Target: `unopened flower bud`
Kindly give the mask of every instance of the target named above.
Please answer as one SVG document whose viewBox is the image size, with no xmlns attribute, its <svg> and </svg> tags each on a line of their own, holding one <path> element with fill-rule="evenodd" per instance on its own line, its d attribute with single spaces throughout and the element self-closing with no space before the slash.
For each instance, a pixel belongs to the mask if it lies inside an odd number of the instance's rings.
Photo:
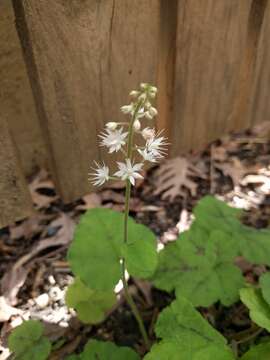
<svg viewBox="0 0 270 360">
<path fill-rule="evenodd" d="M 115 122 L 110 122 L 106 123 L 106 128 L 109 130 L 113 131 L 117 128 L 118 124 Z"/>
<path fill-rule="evenodd" d="M 145 101 L 146 99 L 146 94 L 144 93 L 142 93 L 138 98 L 139 101 Z"/>
<path fill-rule="evenodd" d="M 155 117 L 158 113 L 159 112 L 155 109 L 157 108 L 151 107 L 149 110 L 150 115 L 153 117 Z"/>
<path fill-rule="evenodd" d="M 153 118 L 152 113 L 151 115 L 150 111 L 146 111 L 148 112 L 145 112 L 145 117 L 150 120 Z"/>
<path fill-rule="evenodd" d="M 140 87 L 142 90 L 146 90 L 148 86 L 148 84 L 146 83 L 142 83 L 141 82 Z"/>
<path fill-rule="evenodd" d="M 136 98 L 140 93 L 139 91 L 134 90 L 132 91 L 131 91 L 129 95 L 132 97 Z"/>
<path fill-rule="evenodd" d="M 145 109 L 149 110 L 151 107 L 151 103 L 148 101 L 146 101 L 144 105 Z"/>
<path fill-rule="evenodd" d="M 147 140 L 151 139 L 155 137 L 155 129 L 147 127 L 148 128 L 143 129 L 142 131 L 142 135 L 145 140 Z"/>
<path fill-rule="evenodd" d="M 157 93 L 157 88 L 154 86 L 152 86 L 149 91 L 149 97 L 151 98 L 155 98 Z"/>
<path fill-rule="evenodd" d="M 141 124 L 139 120 L 137 119 L 136 119 L 133 124 L 133 127 L 135 131 L 139 131 L 141 128 Z"/>
<path fill-rule="evenodd" d="M 132 104 L 128 105 L 125 105 L 121 107 L 121 111 L 125 114 L 128 114 L 132 112 L 133 108 Z"/>
</svg>

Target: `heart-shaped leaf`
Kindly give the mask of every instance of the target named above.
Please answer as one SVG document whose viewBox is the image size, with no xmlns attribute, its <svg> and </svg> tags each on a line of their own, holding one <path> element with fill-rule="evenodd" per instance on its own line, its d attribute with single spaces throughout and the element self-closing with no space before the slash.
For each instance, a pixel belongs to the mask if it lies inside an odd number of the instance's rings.
<svg viewBox="0 0 270 360">
<path fill-rule="evenodd" d="M 124 244 L 123 230 L 124 224 L 123 214 L 109 209 L 91 209 L 83 215 L 80 222 L 75 231 L 75 237 L 68 253 L 68 259 L 72 270 L 89 288 L 97 290 L 112 290 L 121 277 L 121 268 L 120 261 L 124 256 L 128 272 L 132 275 L 143 278 L 149 277 L 154 273 L 157 263 L 156 241 L 153 233 L 146 227 L 140 224 L 136 224 L 133 219 L 128 218 L 128 242 Z"/>
<path fill-rule="evenodd" d="M 114 291 L 103 291 L 93 290 L 84 285 L 82 281 L 78 277 L 71 286 L 70 285 L 67 291 L 66 296 L 66 302 L 68 306 L 75 309 L 78 313 L 78 317 L 82 322 L 90 324 L 95 324 L 100 322 L 104 320 L 107 309 L 108 310 L 113 306 L 116 301 L 116 297 Z"/>
<path fill-rule="evenodd" d="M 16 359 L 21 360 L 46 360 L 51 352 L 51 343 L 47 338 L 43 336 L 44 328 L 42 324 L 38 321 L 33 320 L 29 320 L 24 322 L 14 330 L 11 334 L 8 339 L 8 345 L 10 350 L 15 353 Z"/>
<path fill-rule="evenodd" d="M 153 346 L 149 354 L 145 355 L 145 360 L 194 360 L 194 357 L 199 350 L 208 349 L 213 352 L 212 347 L 218 347 L 222 353 L 223 351 L 228 352 L 225 338 L 214 329 L 210 325 L 192 305 L 191 303 L 184 298 L 177 298 L 171 305 L 163 310 L 159 316 L 158 320 L 155 327 L 155 332 L 158 338 L 162 339 L 159 343 Z M 231 358 L 224 357 L 224 360 L 231 360 Z"/>
<path fill-rule="evenodd" d="M 233 264 L 233 260 L 237 253 L 237 250 L 234 246 L 232 236 L 224 232 L 216 230 L 209 233 L 195 222 L 190 230 L 182 234 L 176 242 L 167 245 L 159 254 L 159 262 L 157 270 L 154 277 L 154 282 L 155 286 L 163 290 L 170 291 L 175 289 L 177 295 L 185 297 L 191 301 L 194 306 L 204 306 L 206 307 L 219 300 L 226 306 L 230 305 L 239 298 L 239 290 L 243 285 L 243 278 L 240 270 Z"/>
</svg>

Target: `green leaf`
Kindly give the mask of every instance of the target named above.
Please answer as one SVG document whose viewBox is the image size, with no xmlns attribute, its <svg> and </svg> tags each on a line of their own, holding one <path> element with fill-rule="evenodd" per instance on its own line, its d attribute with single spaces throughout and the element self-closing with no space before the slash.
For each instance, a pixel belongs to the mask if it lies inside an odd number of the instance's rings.
<svg viewBox="0 0 270 360">
<path fill-rule="evenodd" d="M 150 352 L 142 359 L 147 360 L 158 360 L 156 359 L 163 360 L 191 360 L 191 357 L 184 353 L 182 348 L 177 341 L 173 340 L 169 341 L 161 341 L 157 344 L 154 344 Z"/>
<path fill-rule="evenodd" d="M 264 300 L 269 304 L 270 307 L 270 272 L 267 272 L 260 277 L 259 282 L 261 289 Z"/>
<path fill-rule="evenodd" d="M 236 360 L 233 354 L 229 348 L 224 346 L 212 346 L 204 348 L 201 350 L 184 349 L 175 341 L 163 341 L 151 347 L 151 352 L 147 354 L 144 358 L 144 360 L 206 360 Z"/>
<path fill-rule="evenodd" d="M 206 354 L 209 353 L 210 355 L 209 359 L 216 359 L 213 355 L 217 355 L 217 348 L 221 351 L 217 360 L 233 360 L 229 350 L 226 346 L 226 339 L 212 327 L 210 325 L 192 305 L 192 304 L 183 298 L 177 298 L 171 305 L 162 311 L 155 326 L 155 330 L 157 337 L 162 339 L 159 343 L 153 346 L 150 352 L 145 356 L 144 360 L 197 360 L 208 359 Z M 198 356 L 201 355 L 202 359 Z"/>
<path fill-rule="evenodd" d="M 257 325 L 270 331 L 270 307 L 267 303 L 262 296 L 261 291 L 260 289 L 248 288 L 243 288 L 245 289 L 241 289 L 240 294 L 241 301 L 247 306 L 250 312 L 250 317 Z"/>
<path fill-rule="evenodd" d="M 128 244 L 124 245 L 123 240 L 123 214 L 109 209 L 91 209 L 82 218 L 75 232 L 75 237 L 68 253 L 68 259 L 72 270 L 76 276 L 80 277 L 85 284 L 92 289 L 99 290 L 112 290 L 121 277 L 121 272 L 120 259 L 125 255 L 127 268 L 130 274 L 136 276 L 144 278 L 151 276 L 154 273 L 157 263 L 156 242 L 154 234 L 146 227 L 135 223 L 133 219 L 128 218 Z"/>
<path fill-rule="evenodd" d="M 103 291 L 93 290 L 84 285 L 82 281 L 78 278 L 76 278 L 73 284 L 69 286 L 66 295 L 66 302 L 68 306 L 75 309 L 78 313 L 78 317 L 82 322 L 90 324 L 95 324 L 100 322 L 104 320 L 105 316 L 105 312 L 111 308 L 115 304 L 116 300 L 116 296 L 113 291 Z"/>
<path fill-rule="evenodd" d="M 101 342 L 103 341 L 90 340 L 86 345 L 82 354 L 81 355 L 81 360 L 139 360 L 140 358 L 138 354 L 133 350 L 127 347 L 117 347 L 114 343 L 110 342 Z"/>
<path fill-rule="evenodd" d="M 38 321 L 33 320 L 29 320 L 24 322 L 14 330 L 11 334 L 8 339 L 8 345 L 10 350 L 15 353 L 16 359 L 21 360 L 46 360 L 51 352 L 51 344 L 49 340 L 45 337 L 43 337 L 44 328 L 42 324 Z"/>
<path fill-rule="evenodd" d="M 191 303 L 184 298 L 177 298 L 171 305 L 163 310 L 159 316 L 158 320 L 155 327 L 156 336 L 164 340 L 177 341 L 183 350 L 191 349 L 192 351 L 213 345 L 218 345 L 222 346 L 226 344 L 226 339 L 212 327 L 210 325 L 192 305 Z"/>
<path fill-rule="evenodd" d="M 234 354 L 233 353 L 229 347 L 215 346 L 211 346 L 206 348 L 205 348 L 196 352 L 193 357 L 192 360 L 211 360 L 235 360 Z"/>
<path fill-rule="evenodd" d="M 171 291 L 175 289 L 177 295 L 185 297 L 192 302 L 194 306 L 209 306 L 219 300 L 226 306 L 229 306 L 239 298 L 239 290 L 243 285 L 243 279 L 241 271 L 233 264 L 233 260 L 237 253 L 231 235 L 225 233 L 221 231 L 212 231 L 210 235 L 206 230 L 201 227 L 195 221 L 190 230 L 182 234 L 176 242 L 167 245 L 159 254 L 159 264 L 153 280 L 156 287 L 166 291 Z"/>
<path fill-rule="evenodd" d="M 267 229 L 258 230 L 242 225 L 239 229 L 235 234 L 235 239 L 238 243 L 238 246 L 240 250 L 241 255 L 243 255 L 246 259 L 252 263 L 257 264 L 261 264 L 270 265 L 270 231 Z"/>
<path fill-rule="evenodd" d="M 211 231 L 215 229 L 229 233 L 238 228 L 240 223 L 239 221 L 242 211 L 238 209 L 230 207 L 224 202 L 212 196 L 206 196 L 201 199 L 193 211 L 197 222 L 200 226 L 206 229 Z"/>
<path fill-rule="evenodd" d="M 270 350 L 270 343 L 264 343 L 266 344 L 261 344 L 251 348 L 250 350 L 241 357 L 241 360 L 269 360 Z"/>
</svg>

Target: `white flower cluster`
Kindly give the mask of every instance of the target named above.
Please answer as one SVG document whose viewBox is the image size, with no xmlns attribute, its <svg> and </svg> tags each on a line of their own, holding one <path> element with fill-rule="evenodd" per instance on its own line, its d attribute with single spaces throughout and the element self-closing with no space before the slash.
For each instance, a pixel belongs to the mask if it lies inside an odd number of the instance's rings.
<svg viewBox="0 0 270 360">
<path fill-rule="evenodd" d="M 103 162 L 101 165 L 97 163 L 93 173 L 90 173 L 90 179 L 94 185 L 98 186 L 102 185 L 110 179 L 116 179 L 129 180 L 132 185 L 135 185 L 135 179 L 144 178 L 140 173 L 142 169 L 145 161 L 147 161 L 155 163 L 164 157 L 167 144 L 166 139 L 161 133 L 156 133 L 155 129 L 148 127 L 142 129 L 141 122 L 142 118 L 153 119 L 158 113 L 155 107 L 152 107 L 151 100 L 155 98 L 157 93 L 157 88 L 146 83 L 142 83 L 139 90 L 135 90 L 131 91 L 130 95 L 132 99 L 131 103 L 121 107 L 121 111 L 125 114 L 130 115 L 131 118 L 129 122 L 124 122 L 120 123 L 114 122 L 109 122 L 106 124 L 105 131 L 100 135 L 101 141 L 100 145 L 106 147 L 110 153 L 122 151 L 125 157 L 124 162 L 117 162 L 119 170 L 111 176 L 109 174 L 109 169 Z M 133 145 L 133 141 L 134 133 L 141 135 L 145 142 L 144 146 Z M 134 159 L 136 153 L 140 155 L 141 161 L 136 164 Z M 127 126 L 127 132 L 123 129 Z"/>
</svg>

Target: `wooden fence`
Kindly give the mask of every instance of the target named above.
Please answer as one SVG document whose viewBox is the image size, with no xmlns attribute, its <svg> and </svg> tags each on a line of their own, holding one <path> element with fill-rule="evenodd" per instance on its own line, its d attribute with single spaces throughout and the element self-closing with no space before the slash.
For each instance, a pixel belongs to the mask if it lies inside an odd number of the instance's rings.
<svg viewBox="0 0 270 360">
<path fill-rule="evenodd" d="M 119 107 L 128 101 L 127 94 L 141 82 L 149 82 L 157 85 L 159 89 L 158 103 L 159 117 L 157 126 L 166 130 L 172 144 L 170 154 L 175 155 L 193 149 L 197 149 L 226 132 L 249 127 L 254 124 L 270 119 L 270 102 L 269 98 L 270 82 L 270 6 L 267 0 L 66 0 L 13 0 L 13 10 L 10 0 L 0 0 L 0 76 L 1 80 L 0 105 L 0 172 L 0 227 L 27 215 L 31 210 L 31 202 L 24 177 L 36 166 L 43 166 L 48 163 L 62 198 L 68 203 L 90 190 L 87 175 L 91 161 L 105 156 L 97 143 L 97 134 L 108 120 L 120 119 Z M 23 60 L 23 54 L 28 73 L 28 78 Z"/>
</svg>

